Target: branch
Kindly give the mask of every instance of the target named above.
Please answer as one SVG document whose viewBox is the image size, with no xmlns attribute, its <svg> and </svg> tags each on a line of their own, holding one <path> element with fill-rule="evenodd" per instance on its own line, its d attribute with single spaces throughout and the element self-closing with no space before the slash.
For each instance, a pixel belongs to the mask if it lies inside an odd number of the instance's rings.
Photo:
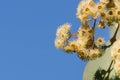
<svg viewBox="0 0 120 80">
<path fill-rule="evenodd" d="M 96 24 L 96 20 L 95 18 L 94 23 L 92 29 L 95 30 Z"/>
<path fill-rule="evenodd" d="M 111 44 L 107 46 L 103 46 L 104 50 L 105 49 L 111 46 L 116 40 L 116 36 L 120 26 L 119 22 L 118 25 L 118 26 L 113 36 L 110 40 L 110 42 Z"/>
<path fill-rule="evenodd" d="M 109 78 L 110 73 L 113 69 L 112 67 L 111 69 L 113 62 L 113 60 L 112 60 L 108 69 L 106 72 L 108 73 L 107 76 L 108 77 L 104 77 L 106 76 L 106 74 L 104 75 L 103 80 L 108 80 Z"/>
<path fill-rule="evenodd" d="M 78 34 L 78 32 L 77 32 L 73 34 L 70 34 L 70 36 L 77 36 Z"/>
<path fill-rule="evenodd" d="M 94 32 L 96 25 L 96 19 L 94 19 L 94 23 L 92 29 L 93 29 L 93 33 Z M 95 47 L 95 43 L 94 43 L 93 44 L 93 49 Z M 94 42 L 94 37 L 93 35 L 93 42 Z"/>
</svg>

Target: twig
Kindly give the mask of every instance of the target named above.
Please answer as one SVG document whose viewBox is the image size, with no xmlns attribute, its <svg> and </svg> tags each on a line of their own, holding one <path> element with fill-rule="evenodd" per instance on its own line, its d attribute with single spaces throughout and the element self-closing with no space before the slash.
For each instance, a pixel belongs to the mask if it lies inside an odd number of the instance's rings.
<svg viewBox="0 0 120 80">
<path fill-rule="evenodd" d="M 96 25 L 96 20 L 95 18 L 94 23 L 92 28 L 94 33 Z M 94 35 L 93 38 L 93 49 L 95 46 L 94 39 Z"/>
<path fill-rule="evenodd" d="M 110 42 L 111 44 L 107 46 L 103 46 L 104 50 L 105 49 L 111 46 L 116 40 L 116 36 L 120 26 L 119 27 L 120 24 L 118 22 L 118 26 L 113 36 L 110 40 Z"/>
</svg>

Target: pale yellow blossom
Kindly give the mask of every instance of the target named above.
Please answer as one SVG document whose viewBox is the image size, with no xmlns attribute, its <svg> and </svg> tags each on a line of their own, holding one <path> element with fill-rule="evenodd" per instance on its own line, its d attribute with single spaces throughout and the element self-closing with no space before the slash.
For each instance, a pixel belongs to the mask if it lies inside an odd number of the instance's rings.
<svg viewBox="0 0 120 80">
<path fill-rule="evenodd" d="M 63 49 L 64 45 L 64 41 L 61 39 L 56 38 L 55 41 L 55 47 L 59 49 Z"/>
<path fill-rule="evenodd" d="M 77 49 L 77 45 L 78 45 L 76 40 L 74 40 L 69 43 L 70 47 L 74 49 L 75 52 Z"/>
<path fill-rule="evenodd" d="M 90 59 L 94 59 L 101 56 L 102 55 L 102 51 L 101 53 L 99 49 L 90 49 L 89 55 Z"/>
<path fill-rule="evenodd" d="M 68 45 L 64 47 L 64 51 L 70 53 L 74 52 L 74 48 L 69 45 Z"/>
<path fill-rule="evenodd" d="M 64 24 L 57 29 L 56 36 L 57 37 L 65 41 L 69 39 L 70 33 L 70 24 L 66 23 L 67 24 Z"/>
<path fill-rule="evenodd" d="M 104 42 L 104 38 L 100 37 L 99 36 L 96 40 L 96 44 L 99 46 L 102 46 L 103 45 L 105 41 Z"/>
</svg>

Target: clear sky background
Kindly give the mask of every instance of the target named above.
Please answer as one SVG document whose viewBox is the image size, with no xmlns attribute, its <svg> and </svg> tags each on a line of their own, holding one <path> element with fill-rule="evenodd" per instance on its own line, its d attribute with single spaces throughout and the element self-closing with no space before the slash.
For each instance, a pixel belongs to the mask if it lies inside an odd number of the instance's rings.
<svg viewBox="0 0 120 80">
<path fill-rule="evenodd" d="M 54 47 L 54 43 L 56 30 L 58 26 L 67 22 L 72 24 L 72 25 L 71 29 L 73 33 L 76 32 L 80 24 L 79 20 L 76 17 L 76 9 L 78 4 L 80 0 L 0 0 L 0 80 L 82 80 L 82 77 L 86 62 L 84 62 L 78 58 L 76 54 L 68 54 L 62 51 L 58 50 Z"/>
</svg>

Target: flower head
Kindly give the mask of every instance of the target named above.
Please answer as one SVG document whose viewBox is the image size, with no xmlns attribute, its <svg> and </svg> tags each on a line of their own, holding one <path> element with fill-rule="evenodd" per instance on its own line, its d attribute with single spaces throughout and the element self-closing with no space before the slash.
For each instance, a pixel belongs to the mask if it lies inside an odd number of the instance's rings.
<svg viewBox="0 0 120 80">
<path fill-rule="evenodd" d="M 74 52 L 74 48 L 69 45 L 68 45 L 64 47 L 64 51 L 70 53 Z"/>
<path fill-rule="evenodd" d="M 96 43 L 98 46 L 102 46 L 104 43 L 105 42 L 103 38 L 101 37 L 100 37 L 96 39 Z"/>
<path fill-rule="evenodd" d="M 87 51 L 86 49 L 81 49 L 77 54 L 79 55 L 77 56 L 83 60 L 88 60 L 88 56 Z"/>
<path fill-rule="evenodd" d="M 90 49 L 90 51 L 89 56 L 91 60 L 96 58 L 97 57 L 101 56 L 102 54 L 101 55 L 102 52 L 98 49 Z"/>
<path fill-rule="evenodd" d="M 66 23 L 67 24 L 64 24 L 57 29 L 56 36 L 59 38 L 64 40 L 65 41 L 69 39 L 70 33 L 70 24 Z"/>
<path fill-rule="evenodd" d="M 59 49 L 63 49 L 64 45 L 64 41 L 61 39 L 56 38 L 55 41 L 55 47 Z"/>
</svg>

